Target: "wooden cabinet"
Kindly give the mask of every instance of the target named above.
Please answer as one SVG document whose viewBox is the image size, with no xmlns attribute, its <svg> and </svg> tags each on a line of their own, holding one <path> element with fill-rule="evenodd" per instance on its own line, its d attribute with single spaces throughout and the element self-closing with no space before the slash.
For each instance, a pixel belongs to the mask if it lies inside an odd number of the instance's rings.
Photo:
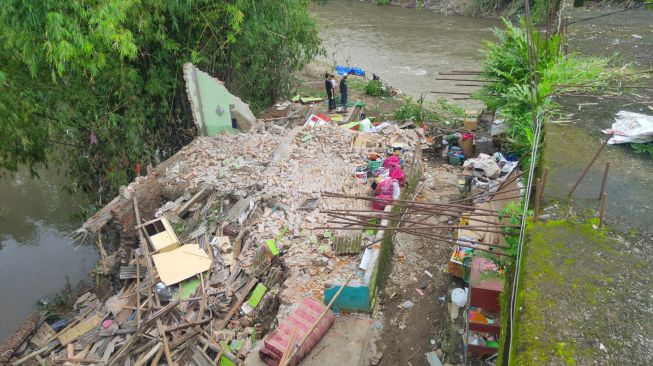
<svg viewBox="0 0 653 366">
<path fill-rule="evenodd" d="M 503 283 L 494 263 L 487 259 L 479 256 L 474 256 L 472 261 L 470 277 L 470 285 L 468 301 L 468 308 L 466 312 L 467 344 L 467 351 L 474 354 L 481 355 L 489 355 L 497 352 L 500 333 L 500 295 L 503 289 Z"/>
<path fill-rule="evenodd" d="M 470 285 L 469 306 L 482 308 L 488 311 L 494 311 L 498 312 L 500 309 L 500 295 L 503 289 L 503 283 L 498 273 L 495 274 L 490 272 L 496 272 L 496 265 L 491 261 L 485 258 L 478 256 L 474 256 L 472 261 L 470 279 Z"/>
</svg>

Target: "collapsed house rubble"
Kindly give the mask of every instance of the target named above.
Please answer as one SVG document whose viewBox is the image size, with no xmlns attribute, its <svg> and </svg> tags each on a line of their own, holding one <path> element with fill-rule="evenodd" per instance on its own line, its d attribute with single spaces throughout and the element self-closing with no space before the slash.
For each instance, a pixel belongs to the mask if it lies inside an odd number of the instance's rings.
<svg viewBox="0 0 653 366">
<path fill-rule="evenodd" d="M 18 345 L 2 356 L 11 364 L 147 364 L 240 364 L 256 342 L 296 309 L 303 299 L 312 298 L 319 302 L 333 300 L 334 307 L 347 309 L 334 301 L 344 286 L 364 286 L 369 293 L 369 277 L 358 268 L 364 252 L 360 234 L 314 230 L 327 222 L 326 210 L 342 209 L 342 199 L 323 196 L 326 191 L 365 196 L 371 193 L 371 188 L 355 178 L 356 166 L 366 165 L 370 153 L 384 155 L 392 146 L 403 145 L 404 159 L 411 160 L 418 139 L 415 131 L 396 128 L 379 134 L 350 131 L 332 123 L 310 127 L 303 126 L 312 106 L 291 107 L 283 120 L 261 121 L 248 133 L 199 137 L 172 157 L 120 191 L 120 195 L 89 219 L 76 233 L 80 237 L 106 237 L 115 232 L 120 249 L 107 256 L 103 249 L 100 267 L 103 273 L 112 275 L 113 295 L 100 297 L 91 291 L 85 293 L 75 302 L 74 315 L 55 323 L 41 321 L 15 341 Z M 359 202 L 347 208 L 369 209 L 369 202 Z M 371 294 L 365 295 L 367 311 L 371 309 Z M 286 362 L 299 363 L 299 356 Z"/>
</svg>

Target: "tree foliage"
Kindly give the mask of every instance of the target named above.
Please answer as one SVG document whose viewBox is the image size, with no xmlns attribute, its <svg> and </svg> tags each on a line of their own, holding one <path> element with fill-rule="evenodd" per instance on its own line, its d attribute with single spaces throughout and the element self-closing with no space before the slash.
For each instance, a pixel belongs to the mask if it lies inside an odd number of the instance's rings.
<svg viewBox="0 0 653 366">
<path fill-rule="evenodd" d="M 145 165 L 167 157 L 190 140 L 195 134 L 183 83 L 182 65 L 189 61 L 226 82 L 231 91 L 252 104 L 255 109 L 263 107 L 288 91 L 291 72 L 300 68 L 321 50 L 315 21 L 308 12 L 309 0 L 6 0 L 0 8 L 0 87 L 0 171 L 14 171 L 23 164 L 34 171 L 52 161 L 66 163 L 77 187 L 88 192 L 107 188 L 113 193 L 117 187 L 133 178 L 137 163 Z"/>
<path fill-rule="evenodd" d="M 565 57 L 560 51 L 561 38 L 558 34 L 547 38 L 537 30 L 532 33 L 533 46 L 529 46 L 528 36 L 524 19 L 520 19 L 519 25 L 504 20 L 504 29 L 495 29 L 496 42 L 486 42 L 485 57 L 482 76 L 489 81 L 473 97 L 484 102 L 489 109 L 499 111 L 499 115 L 507 121 L 509 127 L 507 133 L 512 151 L 521 157 L 528 156 L 535 141 L 535 127 L 533 123 L 533 112 L 542 121 L 550 120 L 558 106 L 549 98 L 554 95 L 559 84 L 584 84 L 616 75 L 616 71 L 610 69 L 606 58 L 587 57 L 574 54 Z M 537 77 L 537 91 L 531 94 L 529 77 L 531 73 Z M 537 54 L 537 67 L 529 67 L 529 47 L 532 55 Z M 524 164 L 530 164 L 529 159 L 523 159 Z"/>
</svg>

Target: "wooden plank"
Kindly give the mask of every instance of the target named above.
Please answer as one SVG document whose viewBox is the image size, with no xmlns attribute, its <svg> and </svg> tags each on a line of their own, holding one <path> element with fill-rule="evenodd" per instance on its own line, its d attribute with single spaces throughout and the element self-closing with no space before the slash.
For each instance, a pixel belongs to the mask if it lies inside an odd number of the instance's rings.
<svg viewBox="0 0 653 366">
<path fill-rule="evenodd" d="M 38 347 L 42 347 L 48 345 L 47 341 L 55 336 L 56 333 L 50 326 L 47 322 L 44 322 L 37 330 L 35 334 L 31 337 L 30 342 Z"/>
<path fill-rule="evenodd" d="M 119 279 L 123 280 L 128 279 L 134 279 L 138 277 L 139 267 L 138 265 L 130 265 L 128 266 L 121 266 L 120 269 L 119 275 Z M 140 279 L 143 279 L 147 274 L 147 270 L 144 268 L 140 268 Z"/>
<path fill-rule="evenodd" d="M 79 337 L 89 332 L 94 328 L 101 324 L 102 318 L 96 314 L 82 321 L 77 325 L 67 330 L 63 333 L 59 334 L 57 337 L 61 345 L 65 346 Z"/>
<path fill-rule="evenodd" d="M 22 364 L 27 361 L 33 357 L 36 357 L 47 350 L 48 346 L 46 344 L 46 346 L 25 356 L 22 358 L 12 363 L 12 366 L 17 366 Z"/>
<path fill-rule="evenodd" d="M 159 350 L 163 345 L 163 343 L 162 342 L 158 342 L 149 352 L 137 361 L 134 365 L 135 366 L 142 366 L 146 364 L 148 360 L 152 358 Z"/>
<path fill-rule="evenodd" d="M 250 281 L 246 286 L 246 291 L 244 292 L 244 296 L 238 299 L 234 305 L 227 314 L 224 319 L 219 320 L 217 324 L 218 324 L 217 328 L 220 329 L 224 328 L 235 314 L 239 310 L 247 295 L 254 287 L 258 282 L 258 278 L 254 277 Z"/>
<path fill-rule="evenodd" d="M 164 315 L 173 309 L 179 304 L 180 300 L 174 300 L 176 301 L 170 303 L 150 316 L 148 319 L 143 322 L 142 328 L 145 328 L 150 325 L 155 321 L 160 319 L 160 317 Z"/>
<path fill-rule="evenodd" d="M 191 198 L 182 206 L 181 207 L 177 213 L 177 217 L 183 218 L 191 207 L 204 197 L 204 195 L 208 193 L 210 191 L 205 187 L 204 187 Z"/>
</svg>

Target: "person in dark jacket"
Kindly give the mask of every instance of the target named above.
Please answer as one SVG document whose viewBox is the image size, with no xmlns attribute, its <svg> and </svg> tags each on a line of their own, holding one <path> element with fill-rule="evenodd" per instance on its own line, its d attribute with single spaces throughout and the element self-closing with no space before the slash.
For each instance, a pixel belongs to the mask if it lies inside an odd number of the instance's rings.
<svg viewBox="0 0 653 366">
<path fill-rule="evenodd" d="M 329 73 L 325 73 L 325 87 L 328 100 L 328 111 L 331 112 L 335 109 L 335 102 L 334 83 L 332 80 L 333 76 L 328 74 Z"/>
<path fill-rule="evenodd" d="M 348 74 L 345 73 L 342 78 L 339 85 L 341 97 L 341 99 L 340 103 L 342 107 L 346 109 L 347 105 L 348 94 L 347 93 L 347 80 Z"/>
</svg>

